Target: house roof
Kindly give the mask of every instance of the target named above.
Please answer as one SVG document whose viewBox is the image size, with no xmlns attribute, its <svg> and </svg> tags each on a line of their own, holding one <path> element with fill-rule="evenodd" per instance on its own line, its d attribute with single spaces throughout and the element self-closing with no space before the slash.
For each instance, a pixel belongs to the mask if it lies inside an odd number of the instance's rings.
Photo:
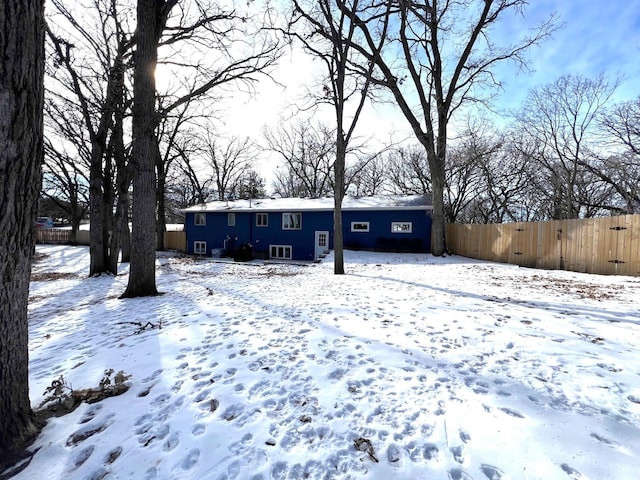
<svg viewBox="0 0 640 480">
<path fill-rule="evenodd" d="M 242 200 L 216 201 L 192 206 L 183 210 L 185 213 L 200 212 L 248 212 L 263 211 L 267 212 L 274 211 L 286 212 L 297 211 L 332 211 L 334 207 L 334 198 L 329 197 L 321 198 L 274 198 Z M 353 197 L 345 196 L 342 203 L 342 210 L 432 210 L 432 197 L 429 195 L 386 195 L 362 197 Z"/>
</svg>

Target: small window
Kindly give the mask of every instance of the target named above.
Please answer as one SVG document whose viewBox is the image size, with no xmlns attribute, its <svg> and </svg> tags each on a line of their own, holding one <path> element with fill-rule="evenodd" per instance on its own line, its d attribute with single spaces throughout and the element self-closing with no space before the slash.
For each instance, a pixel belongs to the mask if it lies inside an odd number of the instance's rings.
<svg viewBox="0 0 640 480">
<path fill-rule="evenodd" d="M 270 245 L 270 258 L 283 259 L 292 259 L 292 247 L 287 245 Z"/>
<path fill-rule="evenodd" d="M 283 230 L 301 230 L 301 213 L 283 213 L 282 222 L 282 226 Z"/>
<path fill-rule="evenodd" d="M 369 222 L 351 222 L 351 232 L 369 232 Z"/>
<path fill-rule="evenodd" d="M 228 226 L 235 226 L 236 224 L 236 218 L 235 213 L 228 213 Z"/>
<path fill-rule="evenodd" d="M 392 222 L 391 227 L 391 232 L 394 233 L 412 233 L 412 222 Z"/>
<path fill-rule="evenodd" d="M 261 227 L 267 227 L 268 225 L 268 213 L 257 213 L 256 216 L 256 226 Z"/>
<path fill-rule="evenodd" d="M 207 249 L 206 242 L 202 241 L 195 241 L 194 244 L 194 253 L 197 255 L 205 255 L 207 251 Z"/>
<path fill-rule="evenodd" d="M 194 222 L 196 226 L 202 226 L 206 225 L 206 214 L 204 213 L 196 213 L 195 215 Z"/>
</svg>

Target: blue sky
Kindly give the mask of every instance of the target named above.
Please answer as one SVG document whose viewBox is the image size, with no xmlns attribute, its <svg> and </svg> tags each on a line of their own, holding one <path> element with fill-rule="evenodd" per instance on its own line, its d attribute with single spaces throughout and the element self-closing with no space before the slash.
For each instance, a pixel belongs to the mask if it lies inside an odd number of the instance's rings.
<svg viewBox="0 0 640 480">
<path fill-rule="evenodd" d="M 578 74 L 587 77 L 595 77 L 602 72 L 611 78 L 621 75 L 622 81 L 616 95 L 616 100 L 631 100 L 640 96 L 640 2 L 632 0 L 589 1 L 585 0 L 532 0 L 526 12 L 526 24 L 533 26 L 554 12 L 559 13 L 559 22 L 564 26 L 541 45 L 532 49 L 527 55 L 532 72 L 515 73 L 513 68 L 500 68 L 500 78 L 504 83 L 504 93 L 499 100 L 501 105 L 519 106 L 529 90 L 552 82 L 561 76 Z"/>
<path fill-rule="evenodd" d="M 530 71 L 518 72 L 512 63 L 505 63 L 494 71 L 504 87 L 494 105 L 498 110 L 518 109 L 530 90 L 553 82 L 561 76 L 578 74 L 587 77 L 595 77 L 603 72 L 613 79 L 619 74 L 623 80 L 614 97 L 614 101 L 631 100 L 640 96 L 640 0 L 608 0 L 604 2 L 589 0 L 531 0 L 523 18 L 503 23 L 492 33 L 500 43 L 512 41 L 556 11 L 563 26 L 541 45 L 533 48 L 527 53 Z M 266 82 L 260 85 L 259 96 L 244 102 L 235 100 L 234 107 L 227 112 L 226 126 L 235 133 L 259 138 L 264 125 L 279 125 L 292 114 L 291 102 L 298 100 L 305 92 L 304 85 L 311 82 L 312 73 L 319 68 L 297 50 L 284 57 L 275 76 L 286 84 L 285 88 Z M 391 130 L 401 132 L 394 135 L 395 139 L 412 134 L 402 114 L 393 105 L 378 105 L 369 109 L 359 125 L 362 136 L 371 135 L 383 141 L 387 139 Z M 325 120 L 332 121 L 331 112 Z"/>
</svg>

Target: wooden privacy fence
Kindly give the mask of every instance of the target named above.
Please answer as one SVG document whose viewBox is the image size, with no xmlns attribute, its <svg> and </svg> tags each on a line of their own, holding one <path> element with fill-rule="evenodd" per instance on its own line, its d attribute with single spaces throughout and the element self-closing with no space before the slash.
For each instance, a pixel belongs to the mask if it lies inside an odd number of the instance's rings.
<svg viewBox="0 0 640 480">
<path fill-rule="evenodd" d="M 36 244 L 71 244 L 71 229 L 36 229 Z M 165 248 L 177 250 L 182 252 L 186 252 L 186 234 L 182 231 L 166 231 L 164 235 Z M 79 230 L 76 234 L 76 245 L 90 245 L 89 230 Z"/>
<path fill-rule="evenodd" d="M 614 217 L 550 221 L 542 222 L 524 222 L 501 224 L 447 224 L 446 229 L 446 237 L 447 247 L 452 253 L 473 258 L 545 269 L 559 269 L 580 272 L 640 276 L 640 215 L 626 215 Z"/>
<path fill-rule="evenodd" d="M 53 229 L 36 229 L 36 244 L 71 244 L 71 229 L 51 228 Z M 75 244 L 80 245 L 89 245 L 89 230 L 78 230 L 76 233 L 76 237 Z"/>
<path fill-rule="evenodd" d="M 168 231 L 164 233 L 164 245 L 166 249 L 176 250 L 182 252 L 187 252 L 186 237 L 186 233 L 183 231 Z"/>
</svg>

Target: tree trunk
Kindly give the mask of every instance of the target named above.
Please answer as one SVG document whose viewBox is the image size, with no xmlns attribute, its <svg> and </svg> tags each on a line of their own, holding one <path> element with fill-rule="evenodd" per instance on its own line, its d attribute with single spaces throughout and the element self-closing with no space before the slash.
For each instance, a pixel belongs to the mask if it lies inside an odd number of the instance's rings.
<svg viewBox="0 0 640 480">
<path fill-rule="evenodd" d="M 159 28 L 158 21 L 163 3 L 152 0 L 138 0 L 137 9 L 137 47 L 135 57 L 134 86 L 134 97 L 132 127 L 133 138 L 132 147 L 133 206 L 132 213 L 132 243 L 129 282 L 123 297 L 131 297 L 148 296 L 157 294 L 155 268 L 156 235 L 154 236 L 156 216 L 156 190 L 155 157 L 156 142 L 155 133 L 155 83 L 154 74 L 157 62 L 157 33 Z"/>
<path fill-rule="evenodd" d="M 35 438 L 41 426 L 36 421 L 30 405 L 28 379 L 28 332 L 27 309 L 32 254 L 35 243 L 35 225 L 42 173 L 43 145 L 44 4 L 43 0 L 5 0 L 0 11 L 0 107 L 0 231 L 0 354 L 0 473 L 13 456 Z"/>
<path fill-rule="evenodd" d="M 105 242 L 104 207 L 104 203 L 103 186 L 104 182 L 102 165 L 103 155 L 103 150 L 97 142 L 93 142 L 91 155 L 89 191 L 90 197 L 90 210 L 89 214 L 90 224 L 90 267 L 89 276 L 99 275 L 107 271 L 107 246 Z"/>
<path fill-rule="evenodd" d="M 114 126 L 111 138 L 111 142 L 114 161 L 116 169 L 116 208 L 112 223 L 112 230 L 109 253 L 109 271 L 117 276 L 118 262 L 122 246 L 123 235 L 128 234 L 128 228 L 124 227 L 128 219 L 128 191 L 130 183 L 123 137 L 124 133 L 123 125 L 125 113 L 124 100 L 124 92 L 121 87 L 119 94 L 120 100 L 114 114 Z M 119 85 L 123 85 L 123 80 Z"/>
<path fill-rule="evenodd" d="M 166 181 L 166 176 L 163 159 L 159 149 L 158 143 L 156 141 L 156 153 L 155 157 L 156 163 L 157 185 L 157 191 L 156 193 L 157 201 L 156 242 L 156 249 L 159 251 L 165 251 L 164 240 L 164 234 L 166 230 L 166 217 L 165 213 L 166 207 L 165 199 Z"/>
<path fill-rule="evenodd" d="M 128 192 L 122 196 L 123 202 L 122 232 L 121 243 L 121 262 L 125 263 L 130 263 L 131 253 L 131 232 L 129 228 L 129 213 L 130 203 L 129 196 Z"/>
<path fill-rule="evenodd" d="M 433 207 L 432 216 L 432 231 L 431 236 L 432 240 L 431 251 L 433 256 L 442 256 L 446 254 L 445 233 L 445 219 L 444 196 L 444 175 L 437 172 L 432 172 Z"/>
<path fill-rule="evenodd" d="M 338 127 L 338 136 L 336 154 L 336 159 L 334 165 L 334 176 L 335 180 L 334 191 L 334 274 L 344 274 L 344 246 L 342 216 L 342 202 L 344 197 L 345 181 L 345 166 L 346 146 L 342 140 L 343 134 L 342 129 Z"/>
</svg>

